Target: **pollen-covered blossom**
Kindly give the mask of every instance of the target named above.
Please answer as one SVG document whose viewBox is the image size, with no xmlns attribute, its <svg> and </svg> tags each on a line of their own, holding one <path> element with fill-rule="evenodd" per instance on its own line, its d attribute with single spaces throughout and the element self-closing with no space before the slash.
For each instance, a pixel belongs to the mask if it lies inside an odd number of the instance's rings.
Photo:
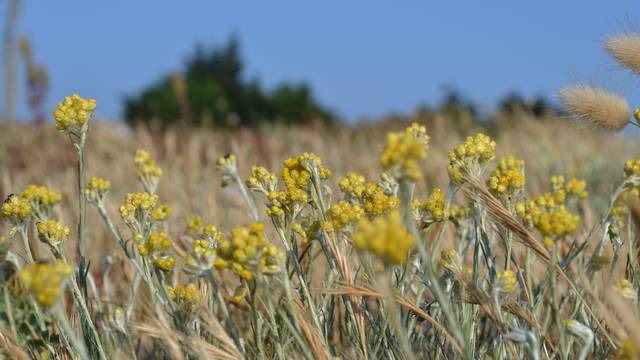
<svg viewBox="0 0 640 360">
<path fill-rule="evenodd" d="M 403 132 L 392 132 L 387 135 L 387 141 L 380 157 L 380 164 L 384 169 L 398 179 L 407 179 L 414 182 L 418 180 L 422 177 L 422 173 L 419 167 L 419 162 L 425 159 L 427 156 L 428 143 L 430 138 L 426 133 L 426 128 L 416 123 L 414 123 Z"/>
<path fill-rule="evenodd" d="M 456 147 L 448 153 L 449 161 L 450 162 L 447 170 L 451 181 L 456 184 L 461 184 L 464 180 L 464 176 L 467 175 L 478 177 L 482 174 L 486 163 L 494 159 L 496 144 L 490 137 L 482 133 L 478 133 L 473 137 L 469 137 L 461 144 Z"/>
<path fill-rule="evenodd" d="M 95 176 L 91 176 L 88 181 L 84 191 L 86 197 L 89 202 L 96 203 L 103 201 L 105 196 L 110 189 L 111 184 L 108 180 Z"/>
<path fill-rule="evenodd" d="M 20 271 L 19 276 L 22 283 L 33 296 L 40 305 L 47 307 L 53 306 L 60 297 L 63 291 L 63 286 L 64 282 L 73 272 L 72 266 L 60 260 L 58 260 L 50 264 L 32 264 L 25 267 Z"/>
<path fill-rule="evenodd" d="M 217 257 L 214 262 L 214 266 L 220 270 L 225 268 L 232 271 L 243 280 L 250 281 L 258 274 L 272 274 L 280 271 L 280 261 L 283 256 L 283 251 L 274 245 L 270 244 L 264 234 L 264 224 L 253 224 L 249 227 L 239 227 L 232 230 L 230 239 L 224 239 L 219 245 L 217 249 Z"/>
<path fill-rule="evenodd" d="M 406 229 L 403 223 L 399 211 L 393 211 L 383 217 L 378 217 L 373 220 L 363 219 L 359 222 L 357 229 L 353 237 L 353 246 L 359 251 L 363 251 L 370 252 L 382 261 L 385 265 L 399 265 L 405 263 L 409 254 L 415 243 L 415 239 Z"/>
<path fill-rule="evenodd" d="M 96 101 L 93 99 L 87 98 L 89 99 L 82 98 L 77 94 L 73 94 L 73 95 L 65 97 L 64 101 L 59 103 L 57 108 L 53 112 L 52 114 L 55 120 L 56 129 L 62 132 L 75 132 L 80 130 L 85 127 L 85 125 L 93 112 L 96 108 Z"/>
<path fill-rule="evenodd" d="M 25 221 L 32 215 L 32 207 L 28 199 L 17 195 L 12 194 L 5 200 L 2 206 L 2 215 L 5 220 L 14 225 L 22 224 Z"/>
<path fill-rule="evenodd" d="M 55 247 L 59 245 L 67 239 L 69 235 L 70 231 L 69 227 L 61 222 L 51 219 L 39 222 L 35 225 L 38 233 L 39 239 L 43 242 Z"/>
<path fill-rule="evenodd" d="M 147 151 L 141 149 L 137 149 L 134 159 L 134 164 L 136 164 L 138 168 L 138 177 L 143 184 L 146 190 L 150 192 L 154 192 L 156 188 L 160 178 L 162 175 L 162 169 L 157 165 L 155 161 Z"/>
<path fill-rule="evenodd" d="M 524 161 L 517 159 L 512 156 L 506 156 L 500 160 L 498 166 L 491 173 L 487 181 L 488 189 L 495 195 L 510 198 L 515 193 L 523 189 L 525 185 L 524 166 Z"/>
</svg>

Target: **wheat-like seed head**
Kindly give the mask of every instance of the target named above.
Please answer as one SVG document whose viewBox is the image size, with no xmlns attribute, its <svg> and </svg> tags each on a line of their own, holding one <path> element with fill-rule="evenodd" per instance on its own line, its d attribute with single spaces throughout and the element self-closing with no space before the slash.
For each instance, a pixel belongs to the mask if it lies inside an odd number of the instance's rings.
<svg viewBox="0 0 640 360">
<path fill-rule="evenodd" d="M 627 101 L 622 97 L 606 90 L 584 85 L 575 85 L 562 88 L 558 93 L 558 97 L 564 107 L 581 120 L 596 127 L 609 131 L 620 131 L 630 122 L 631 113 Z"/>
<path fill-rule="evenodd" d="M 616 60 L 621 66 L 637 74 L 640 74 L 640 34 L 623 34 L 625 35 L 620 35 L 608 37 L 604 42 L 604 48 L 610 56 Z"/>
</svg>

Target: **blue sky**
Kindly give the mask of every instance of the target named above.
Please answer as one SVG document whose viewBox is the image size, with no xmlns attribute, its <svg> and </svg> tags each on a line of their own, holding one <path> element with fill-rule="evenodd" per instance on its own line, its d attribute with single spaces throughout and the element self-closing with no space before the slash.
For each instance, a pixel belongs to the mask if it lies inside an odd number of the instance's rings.
<svg viewBox="0 0 640 360">
<path fill-rule="evenodd" d="M 260 78 L 267 88 L 283 81 L 308 81 L 320 100 L 347 119 L 411 111 L 420 103 L 435 103 L 441 98 L 444 86 L 453 86 L 488 109 L 508 92 L 515 90 L 527 96 L 540 95 L 552 96 L 558 87 L 578 81 L 606 86 L 622 93 L 630 99 L 638 99 L 640 83 L 626 72 L 619 70 L 602 50 L 601 40 L 608 35 L 640 29 L 640 0 L 598 1 L 393 1 L 208 1 L 200 0 L 178 1 L 44 1 L 24 0 L 18 31 L 31 37 L 37 61 L 47 63 L 52 83 L 47 110 L 65 95 L 74 92 L 97 99 L 100 117 L 115 118 L 121 116 L 121 100 L 124 95 L 134 93 L 163 74 L 179 68 L 197 41 L 206 44 L 223 43 L 232 32 L 239 36 L 247 66 L 246 75 Z M 1 1 L 2 15 L 6 13 L 6 1 Z M 23 104 L 20 113 L 27 114 Z"/>
</svg>

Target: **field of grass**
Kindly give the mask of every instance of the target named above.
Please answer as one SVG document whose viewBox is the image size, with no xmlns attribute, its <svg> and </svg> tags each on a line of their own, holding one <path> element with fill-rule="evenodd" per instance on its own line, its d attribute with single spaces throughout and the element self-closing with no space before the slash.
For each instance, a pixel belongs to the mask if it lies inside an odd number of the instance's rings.
<svg viewBox="0 0 640 360">
<path fill-rule="evenodd" d="M 611 133 L 629 124 L 628 106 L 615 97 L 583 86 L 561 91 L 561 99 L 574 114 L 593 125 L 585 127 L 562 117 L 532 118 L 525 113 L 500 116 L 490 125 L 440 114 L 351 125 L 212 129 L 173 129 L 163 133 L 90 119 L 96 103 L 76 96 L 67 98 L 54 113 L 55 125 L 2 124 L 0 130 L 0 194 L 3 198 L 0 249 L 0 356 L 19 359 L 206 359 L 455 359 L 459 358 L 536 359 L 640 358 L 640 331 L 637 290 L 640 286 L 636 228 L 640 225 L 640 146 L 634 133 Z"/>
</svg>

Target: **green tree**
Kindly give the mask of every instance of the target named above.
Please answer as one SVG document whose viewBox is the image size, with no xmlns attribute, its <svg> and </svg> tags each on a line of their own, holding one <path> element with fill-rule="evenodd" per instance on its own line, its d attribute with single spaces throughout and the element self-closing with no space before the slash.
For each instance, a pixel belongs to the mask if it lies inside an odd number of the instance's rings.
<svg viewBox="0 0 640 360">
<path fill-rule="evenodd" d="M 184 75 L 177 76 L 166 75 L 136 95 L 125 98 L 125 119 L 130 124 L 147 123 L 155 119 L 160 120 L 164 127 L 168 127 L 188 115 L 190 123 L 201 125 L 209 121 L 217 126 L 240 125 L 251 126 L 263 122 L 279 121 L 289 124 L 306 122 L 315 119 L 322 119 L 327 122 L 331 122 L 335 119 L 332 113 L 317 102 L 310 88 L 305 84 L 281 84 L 271 91 L 264 91 L 257 79 L 246 80 L 243 73 L 244 65 L 241 57 L 239 40 L 231 36 L 225 46 L 208 49 L 197 45 L 194 52 L 186 61 Z"/>
</svg>

